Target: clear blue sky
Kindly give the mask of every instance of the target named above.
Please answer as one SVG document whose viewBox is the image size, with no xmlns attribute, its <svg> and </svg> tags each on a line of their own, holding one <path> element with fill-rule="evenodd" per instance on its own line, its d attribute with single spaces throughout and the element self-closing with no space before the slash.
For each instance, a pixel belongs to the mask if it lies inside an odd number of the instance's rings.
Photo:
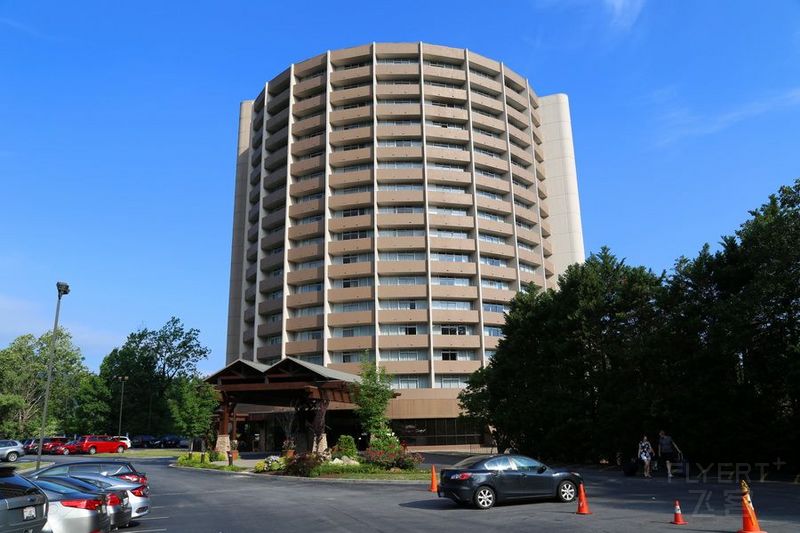
<svg viewBox="0 0 800 533">
<path fill-rule="evenodd" d="M 57 279 L 73 286 L 62 307 L 63 324 L 71 330 L 90 367 L 96 369 L 103 356 L 139 326 L 158 328 L 173 314 L 197 329 L 213 354 L 201 367 L 208 371 L 224 363 L 228 281 L 238 101 L 255 97 L 265 82 L 292 63 L 325 51 L 375 41 L 422 41 L 467 48 L 500 61 L 529 78 L 538 93 L 566 92 L 571 99 L 586 249 L 593 252 L 605 244 L 630 262 L 661 270 L 736 228 L 770 193 L 800 175 L 800 5 L 797 1 L 741 2 L 732 1 L 558 0 L 515 2 L 400 2 L 382 10 L 382 2 L 81 2 L 0 1 L 0 347 L 24 332 L 41 333 L 51 326 Z"/>
</svg>

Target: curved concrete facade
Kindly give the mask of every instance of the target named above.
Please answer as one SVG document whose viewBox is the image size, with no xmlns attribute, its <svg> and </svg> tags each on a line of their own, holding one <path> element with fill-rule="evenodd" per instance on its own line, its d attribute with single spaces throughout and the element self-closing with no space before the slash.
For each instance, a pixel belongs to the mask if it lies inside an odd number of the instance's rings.
<svg viewBox="0 0 800 533">
<path fill-rule="evenodd" d="M 392 374 L 401 396 L 393 402 L 390 415 L 395 419 L 450 418 L 458 415 L 456 396 L 469 374 L 486 364 L 497 344 L 507 303 L 525 283 L 551 288 L 567 263 L 583 259 L 576 176 L 566 100 L 558 99 L 552 118 L 554 166 L 548 162 L 548 129 L 542 103 L 525 78 L 498 62 L 466 50 L 420 43 L 378 43 L 325 53 L 295 64 L 268 82 L 256 99 L 243 103 L 239 141 L 229 314 L 228 362 L 241 358 L 267 363 L 289 356 L 357 374 L 359 357 L 366 351 Z M 553 187 L 568 197 L 558 211 L 559 226 L 555 228 L 548 195 Z M 562 253 L 552 236 L 569 233 L 569 259 L 553 262 Z M 551 169 L 570 186 L 550 180 Z"/>
</svg>

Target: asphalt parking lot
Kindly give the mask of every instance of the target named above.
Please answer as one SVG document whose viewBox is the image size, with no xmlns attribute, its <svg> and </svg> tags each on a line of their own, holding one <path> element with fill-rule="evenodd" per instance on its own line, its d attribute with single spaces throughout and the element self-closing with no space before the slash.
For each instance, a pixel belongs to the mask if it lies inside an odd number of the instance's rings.
<svg viewBox="0 0 800 533">
<path fill-rule="evenodd" d="M 668 531 L 677 528 L 671 524 L 674 500 L 679 498 L 687 524 L 683 531 L 734 532 L 741 528 L 741 510 L 738 486 L 735 482 L 708 481 L 691 483 L 684 479 L 657 479 L 625 478 L 618 472 L 585 472 L 587 494 L 592 516 L 575 515 L 576 505 L 545 501 L 504 505 L 485 511 L 462 508 L 427 491 L 427 485 L 345 482 L 293 479 L 276 476 L 258 476 L 172 468 L 168 459 L 142 459 L 133 461 L 137 468 L 147 473 L 150 480 L 153 510 L 151 514 L 138 520 L 130 533 L 191 532 L 227 533 L 254 531 L 325 531 L 348 532 L 375 531 L 385 532 L 404 531 L 492 531 L 502 529 L 513 531 L 598 531 L 615 532 Z M 754 502 L 762 528 L 770 533 L 800 532 L 800 485 L 789 483 L 752 483 Z M 56 457 L 54 461 L 61 462 L 66 458 Z"/>
</svg>

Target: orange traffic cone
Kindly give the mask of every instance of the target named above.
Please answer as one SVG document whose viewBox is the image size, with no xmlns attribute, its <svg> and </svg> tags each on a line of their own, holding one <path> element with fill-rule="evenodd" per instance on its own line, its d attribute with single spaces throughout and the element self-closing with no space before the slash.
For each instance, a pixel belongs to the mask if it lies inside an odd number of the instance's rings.
<svg viewBox="0 0 800 533">
<path fill-rule="evenodd" d="M 752 502 L 749 488 L 746 482 L 742 479 L 741 483 L 742 493 L 742 508 L 743 514 L 742 518 L 743 524 L 742 529 L 736 533 L 766 533 L 760 528 Z"/>
<path fill-rule="evenodd" d="M 438 481 L 436 473 L 435 466 L 431 464 L 431 479 L 429 491 L 431 492 L 438 493 Z"/>
<path fill-rule="evenodd" d="M 589 508 L 588 502 L 586 496 L 583 483 L 579 484 L 579 495 L 578 508 L 575 514 L 584 515 L 588 515 L 592 514 Z"/>
<path fill-rule="evenodd" d="M 687 525 L 688 523 L 683 518 L 681 509 L 679 501 L 675 499 L 674 510 L 674 516 L 673 520 L 670 524 L 679 525 Z"/>
</svg>

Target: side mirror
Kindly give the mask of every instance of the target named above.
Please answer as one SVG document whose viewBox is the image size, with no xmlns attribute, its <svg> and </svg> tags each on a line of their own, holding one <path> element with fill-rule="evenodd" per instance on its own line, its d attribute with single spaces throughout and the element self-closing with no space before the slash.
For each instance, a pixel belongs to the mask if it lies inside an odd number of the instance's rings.
<svg viewBox="0 0 800 533">
<path fill-rule="evenodd" d="M 547 466 L 543 465 L 540 465 L 537 470 L 537 473 L 541 474 L 545 472 L 547 470 Z"/>
</svg>

